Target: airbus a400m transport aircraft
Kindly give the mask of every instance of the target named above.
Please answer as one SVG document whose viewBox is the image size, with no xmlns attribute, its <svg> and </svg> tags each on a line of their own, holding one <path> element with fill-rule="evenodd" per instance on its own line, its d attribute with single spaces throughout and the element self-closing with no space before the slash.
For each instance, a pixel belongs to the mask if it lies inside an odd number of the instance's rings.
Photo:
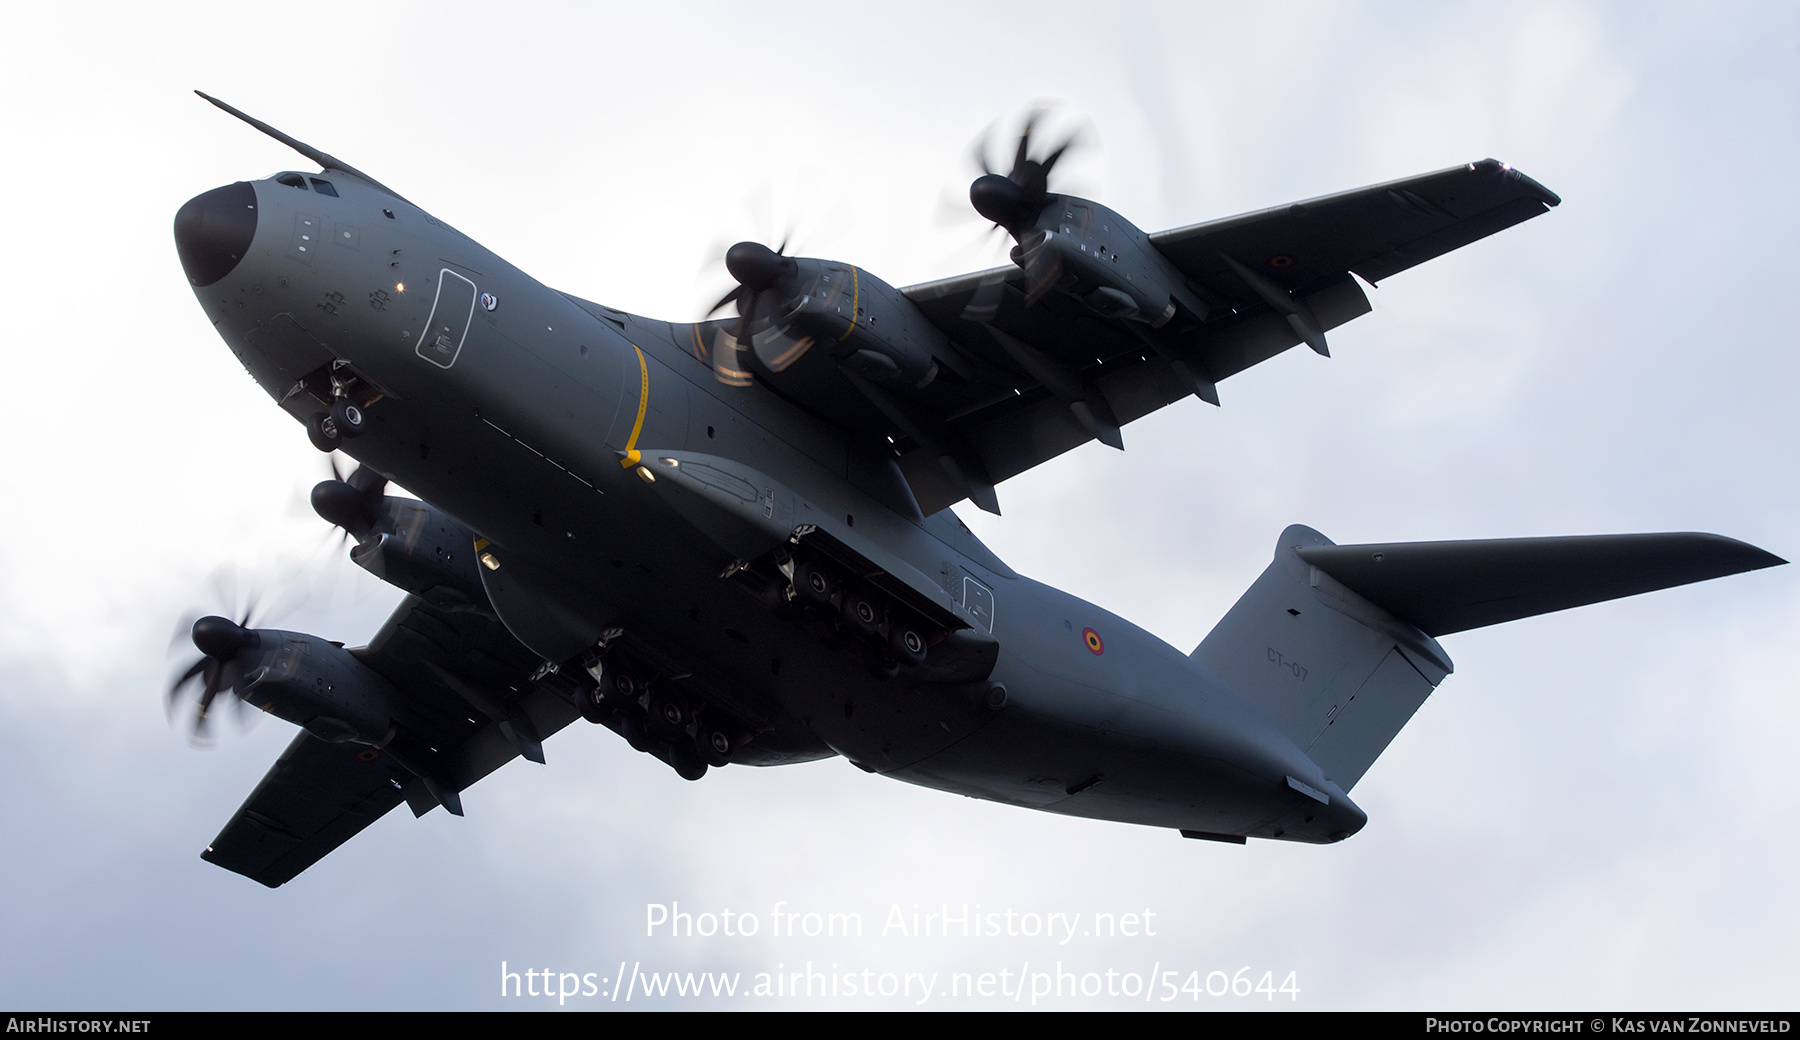
<svg viewBox="0 0 1800 1040">
<path fill-rule="evenodd" d="M 725 764 L 772 766 L 841 755 L 860 768 L 940 790 L 1059 813 L 1167 828 L 1194 839 L 1339 842 L 1367 821 L 1348 793 L 1453 665 L 1437 636 L 1780 563 L 1764 550 L 1711 534 L 1667 534 L 1340 546 L 1298 524 L 1280 533 L 1270 566 L 1198 647 L 1186 655 L 1119 617 L 1011 571 L 949 511 L 963 499 L 997 513 L 996 484 L 1094 439 L 1120 449 L 1124 424 L 1189 395 L 1217 405 L 1217 383 L 1301 342 L 1325 356 L 1327 332 L 1371 309 L 1360 288 L 1556 207 L 1558 196 L 1496 160 L 1151 235 L 1096 202 L 1048 190 L 1061 149 L 1034 152 L 1029 122 L 1008 168 L 973 181 L 972 206 L 1014 238 L 1013 265 L 898 290 L 855 266 L 739 242 L 727 255 L 737 315 L 688 325 L 645 319 L 548 288 L 352 166 L 213 101 L 323 167 L 212 189 L 184 204 L 174 220 L 178 254 L 198 301 L 238 360 L 323 451 L 344 450 L 360 467 L 313 489 L 314 509 L 354 538 L 353 561 L 410 594 L 365 648 L 213 615 L 192 626 L 200 657 L 169 692 L 196 691 L 198 734 L 225 693 L 303 728 L 203 857 L 272 887 L 283 884 L 396 806 L 462 813 L 460 792 L 517 755 L 544 763 L 543 740 L 578 718 L 607 727 L 691 780 Z M 387 495 L 390 480 L 421 497 Z"/>
</svg>

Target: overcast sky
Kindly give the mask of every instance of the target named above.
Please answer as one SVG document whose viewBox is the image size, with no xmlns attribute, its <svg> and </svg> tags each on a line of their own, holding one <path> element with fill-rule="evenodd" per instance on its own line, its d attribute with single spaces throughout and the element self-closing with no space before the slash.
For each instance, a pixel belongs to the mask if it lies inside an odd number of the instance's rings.
<svg viewBox="0 0 1800 1040">
<path fill-rule="evenodd" d="M 1496 156 L 1563 195 L 1559 210 L 1381 284 L 1371 314 L 1332 334 L 1332 359 L 1293 351 L 1221 385 L 1222 410 L 1190 400 L 1126 428 L 1124 455 L 1094 444 L 1001 486 L 1002 518 L 958 510 L 1005 560 L 1190 649 L 1264 567 L 1281 528 L 1302 521 L 1340 542 L 1674 530 L 1715 531 L 1795 556 L 1795 333 L 1800 11 L 1791 4 L 1416 4 L 620 5 L 136 5 L 39 5 L 12 11 L 0 83 L 10 100 L 3 169 L 8 454 L 0 494 L 0 1004 L 10 1008 L 516 1008 L 546 1001 L 499 997 L 500 970 L 737 972 L 909 973 L 1067 972 L 1294 973 L 1300 998 L 1065 999 L 1055 1007 L 1791 1009 L 1800 951 L 1792 756 L 1798 572 L 1783 568 L 1445 638 L 1457 668 L 1353 792 L 1371 822 L 1344 845 L 1211 845 L 1160 831 L 1046 815 L 912 788 L 831 761 L 778 770 L 724 768 L 691 785 L 606 731 L 580 723 L 547 742 L 548 766 L 516 762 L 464 794 L 467 819 L 395 813 L 275 892 L 197 858 L 294 732 L 276 719 L 195 752 L 162 716 L 170 634 L 184 611 L 225 607 L 211 575 L 223 564 L 270 587 L 282 626 L 364 643 L 399 597 L 333 556 L 302 498 L 325 464 L 214 336 L 185 282 L 169 235 L 174 210 L 199 191 L 306 163 L 191 95 L 199 87 L 369 172 L 550 285 L 643 314 L 690 321 L 728 285 L 715 259 L 736 238 L 780 238 L 907 285 L 993 263 L 979 220 L 941 215 L 965 203 L 972 141 L 1047 97 L 1093 141 L 1065 180 L 1152 231 Z M 925 939 L 880 933 L 892 907 L 1038 914 L 1153 913 L 1154 937 Z M 755 938 L 645 938 L 647 903 L 760 916 Z M 772 936 L 772 908 L 862 914 L 860 940 Z M 899 1007 L 903 999 L 839 997 L 727 1002 L 730 1007 Z"/>
</svg>

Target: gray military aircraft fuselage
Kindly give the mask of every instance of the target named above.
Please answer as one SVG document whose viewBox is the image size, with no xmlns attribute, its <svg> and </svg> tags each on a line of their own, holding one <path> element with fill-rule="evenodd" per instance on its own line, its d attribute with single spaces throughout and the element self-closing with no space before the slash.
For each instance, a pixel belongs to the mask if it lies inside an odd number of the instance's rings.
<svg viewBox="0 0 1800 1040">
<path fill-rule="evenodd" d="M 205 856 L 269 885 L 282 883 L 398 803 L 461 812 L 459 791 L 516 754 L 543 761 L 542 739 L 579 716 L 608 726 L 692 780 L 722 764 L 775 765 L 842 755 L 860 768 L 924 786 L 1051 812 L 1170 828 L 1192 837 L 1335 842 L 1367 822 L 1347 792 L 1452 666 L 1434 635 L 1780 562 L 1762 551 L 1712 535 L 1664 535 L 1340 547 L 1302 526 L 1284 531 L 1271 567 L 1199 648 L 1187 655 L 1118 616 L 1010 571 L 943 506 L 966 496 L 992 508 L 994 482 L 1090 438 L 1116 442 L 1119 423 L 1191 392 L 1216 402 L 1215 380 L 1297 341 L 1324 351 L 1324 330 L 1368 308 L 1347 277 L 1312 286 L 1283 279 L 1286 251 L 1218 255 L 1215 289 L 1109 210 L 1054 194 L 1021 239 L 1014 268 L 902 292 L 851 266 L 735 247 L 741 318 L 685 325 L 644 319 L 553 290 L 348 165 L 307 149 L 326 169 L 219 187 L 188 202 L 175 221 L 180 257 L 206 315 L 251 376 L 325 448 L 342 447 L 362 468 L 314 490 L 314 506 L 356 538 L 355 561 L 413 594 L 365 649 L 210 617 L 195 627 L 208 701 L 225 689 L 305 729 Z M 1397 215 L 1439 217 L 1440 252 L 1487 233 L 1420 179 L 1384 189 Z M 1113 329 L 1119 346 L 1079 363 L 1034 322 Z M 981 425 L 984 411 L 1048 447 L 1020 463 Z M 1115 238 L 1109 253 L 1065 232 L 1080 205 Z M 1258 321 L 1282 342 L 1272 348 L 1195 332 Z M 1555 197 L 1506 169 L 1445 172 L 1487 176 L 1546 207 Z M 1143 405 L 1126 376 L 1152 368 L 1162 397 Z M 419 499 L 385 495 L 389 479 Z"/>
</svg>

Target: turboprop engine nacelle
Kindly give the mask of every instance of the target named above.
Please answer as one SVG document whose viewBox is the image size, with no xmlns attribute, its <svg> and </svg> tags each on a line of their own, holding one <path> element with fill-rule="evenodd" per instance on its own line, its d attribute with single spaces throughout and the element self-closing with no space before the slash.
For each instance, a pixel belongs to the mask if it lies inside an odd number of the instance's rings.
<svg viewBox="0 0 1800 1040">
<path fill-rule="evenodd" d="M 1209 307 L 1188 287 L 1186 278 L 1156 249 L 1146 234 L 1117 213 L 1093 201 L 1073 196 L 1051 196 L 1031 231 L 1022 236 L 1012 258 L 1034 276 L 1031 295 L 1054 288 L 1081 299 L 1097 312 L 1108 317 L 1136 320 L 1157 328 L 1166 324 L 1182 309 L 1195 319 L 1205 319 Z"/>
<path fill-rule="evenodd" d="M 941 332 L 898 290 L 861 269 L 841 262 L 784 256 L 757 243 L 745 242 L 731 247 L 726 264 L 740 284 L 739 306 L 755 320 L 750 344 L 758 361 L 770 371 L 781 372 L 809 355 L 824 356 L 870 380 L 922 387 L 931 383 L 945 366 L 966 377 L 956 352 Z"/>
<path fill-rule="evenodd" d="M 458 522 L 420 501 L 388 496 L 384 503 L 385 523 L 351 551 L 352 561 L 388 583 L 416 595 L 442 611 L 471 610 L 492 613 L 477 570 L 474 536 Z"/>
<path fill-rule="evenodd" d="M 395 733 L 394 719 L 404 699 L 390 683 L 338 645 L 310 634 L 262 629 L 256 633 L 263 652 L 261 665 L 246 676 L 240 694 L 247 703 L 306 729 L 312 735 L 331 742 L 354 742 L 383 747 Z"/>
<path fill-rule="evenodd" d="M 360 470 L 350 481 L 340 479 L 321 482 L 310 493 L 314 510 L 324 519 L 343 529 L 358 542 L 350 553 L 352 561 L 384 581 L 419 596 L 438 609 L 449 611 L 473 610 L 492 613 L 476 568 L 477 551 L 472 533 L 457 521 L 419 500 L 381 494 L 385 479 L 359 487 L 354 483 L 362 479 Z"/>
<path fill-rule="evenodd" d="M 896 289 L 868 273 L 850 265 L 831 261 L 799 261 L 802 276 L 810 274 L 791 310 L 777 320 L 777 324 L 811 337 L 841 364 L 868 378 L 923 387 L 936 378 L 944 359 L 955 355 L 942 334 Z"/>
</svg>

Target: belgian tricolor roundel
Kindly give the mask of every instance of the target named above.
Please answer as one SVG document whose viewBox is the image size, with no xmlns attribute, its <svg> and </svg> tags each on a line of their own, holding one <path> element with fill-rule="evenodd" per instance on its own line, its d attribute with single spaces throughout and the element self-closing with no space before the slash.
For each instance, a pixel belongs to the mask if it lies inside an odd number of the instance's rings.
<svg viewBox="0 0 1800 1040">
<path fill-rule="evenodd" d="M 1085 645 L 1090 652 L 1097 656 L 1103 654 L 1104 646 L 1101 636 L 1092 628 L 1084 628 L 1082 635 Z"/>
</svg>

